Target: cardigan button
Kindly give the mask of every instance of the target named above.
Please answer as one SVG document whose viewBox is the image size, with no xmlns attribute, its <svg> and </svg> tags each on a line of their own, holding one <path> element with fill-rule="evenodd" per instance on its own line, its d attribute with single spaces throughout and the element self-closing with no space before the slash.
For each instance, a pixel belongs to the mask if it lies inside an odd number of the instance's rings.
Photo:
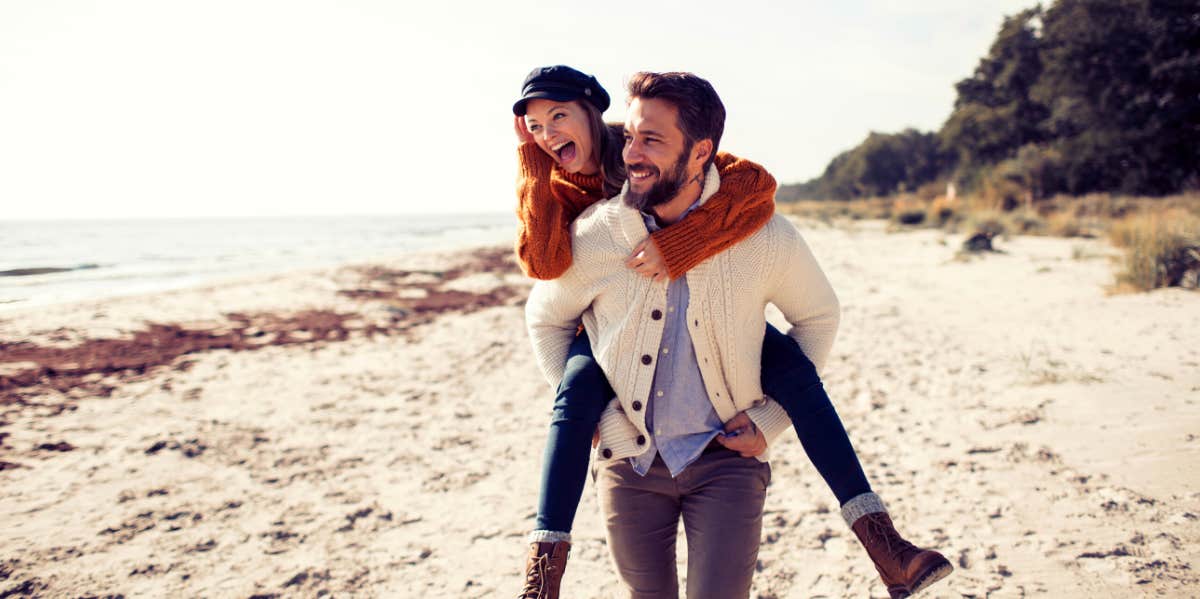
<svg viewBox="0 0 1200 599">
<path fill-rule="evenodd" d="M 644 445 L 645 445 L 646 441 L 646 439 L 644 435 L 639 435 L 636 441 L 639 446 Z"/>
<path fill-rule="evenodd" d="M 642 363 L 645 365 L 650 365 L 652 361 L 652 357 L 649 355 L 643 355 L 641 358 Z"/>
<path fill-rule="evenodd" d="M 602 457 L 605 459 L 610 459 L 612 456 L 612 450 L 608 448 L 604 448 L 601 453 Z"/>
<path fill-rule="evenodd" d="M 641 410 L 643 406 L 642 402 L 636 400 L 632 402 L 632 409 L 635 411 L 639 411 Z"/>
<path fill-rule="evenodd" d="M 651 312 L 651 318 L 654 320 L 660 320 L 662 317 L 662 313 L 660 310 L 656 309 Z"/>
</svg>

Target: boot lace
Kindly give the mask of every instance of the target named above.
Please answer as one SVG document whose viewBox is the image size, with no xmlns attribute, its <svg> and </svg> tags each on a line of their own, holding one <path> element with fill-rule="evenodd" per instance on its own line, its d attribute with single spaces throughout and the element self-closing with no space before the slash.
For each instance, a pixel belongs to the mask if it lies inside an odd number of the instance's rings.
<svg viewBox="0 0 1200 599">
<path fill-rule="evenodd" d="M 517 599 L 541 599 L 544 585 L 548 575 L 549 561 L 549 555 L 544 554 L 538 556 L 535 561 L 531 563 L 527 569 L 525 586 Z"/>
<path fill-rule="evenodd" d="M 905 557 L 912 552 L 918 551 L 916 547 L 899 535 L 895 528 L 881 517 L 869 514 L 866 531 L 868 537 L 873 545 L 875 540 L 880 540 L 888 556 L 899 563 L 903 563 Z"/>
</svg>

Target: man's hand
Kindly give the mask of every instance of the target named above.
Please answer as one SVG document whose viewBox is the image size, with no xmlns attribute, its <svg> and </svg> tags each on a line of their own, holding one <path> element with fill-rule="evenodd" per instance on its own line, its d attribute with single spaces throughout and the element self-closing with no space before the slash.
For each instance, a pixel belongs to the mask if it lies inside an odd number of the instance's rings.
<svg viewBox="0 0 1200 599">
<path fill-rule="evenodd" d="M 626 266 L 634 270 L 640 275 L 652 278 L 655 282 L 668 279 L 668 271 L 663 256 L 649 236 L 635 247 L 632 253 L 626 262 Z"/>
<path fill-rule="evenodd" d="M 744 412 L 740 412 L 724 425 L 724 432 L 716 437 L 717 441 L 727 448 L 738 453 L 744 458 L 756 457 L 764 453 L 767 448 L 767 443 L 764 435 L 753 422 Z"/>
<path fill-rule="evenodd" d="M 514 129 L 520 143 L 529 142 L 535 142 L 533 135 L 528 130 L 523 116 L 514 116 Z"/>
</svg>

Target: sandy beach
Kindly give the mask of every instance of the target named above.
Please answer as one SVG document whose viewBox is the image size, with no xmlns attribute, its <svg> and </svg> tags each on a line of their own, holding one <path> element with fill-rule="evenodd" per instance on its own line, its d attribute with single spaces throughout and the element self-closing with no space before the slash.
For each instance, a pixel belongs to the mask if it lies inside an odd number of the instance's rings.
<svg viewBox="0 0 1200 599">
<path fill-rule="evenodd" d="M 552 394 L 535 365 L 524 326 L 523 303 L 530 286 L 503 246 L 235 281 L 184 290 L 0 313 L 0 597 L 511 597 L 518 592 Z M 962 236 L 927 230 L 888 233 L 880 221 L 831 225 L 797 221 L 843 302 L 842 328 L 823 377 L 875 488 L 911 540 L 940 549 L 957 569 L 927 597 L 1195 597 L 1200 586 L 1200 293 L 1175 289 L 1113 296 L 1115 250 L 1104 241 L 1022 237 L 996 241 L 1002 252 L 957 258 Z M 886 591 L 793 434 L 774 447 L 759 567 L 753 598 L 886 597 Z M 566 598 L 613 597 L 618 589 L 590 482 L 574 530 L 575 542 L 563 589 Z"/>
</svg>

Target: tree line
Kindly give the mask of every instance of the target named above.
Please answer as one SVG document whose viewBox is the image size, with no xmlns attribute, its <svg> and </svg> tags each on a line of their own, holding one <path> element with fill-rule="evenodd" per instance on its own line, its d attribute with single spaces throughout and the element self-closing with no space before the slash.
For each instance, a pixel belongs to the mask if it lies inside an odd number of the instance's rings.
<svg viewBox="0 0 1200 599">
<path fill-rule="evenodd" d="M 780 186 L 778 200 L 843 199 L 888 195 L 953 180 L 966 192 L 997 182 L 1017 187 L 1031 198 L 1102 191 L 1157 196 L 1200 187 L 1200 0 L 1055 0 L 1049 8 L 1035 7 L 1005 18 L 996 39 L 971 76 L 956 84 L 957 97 L 951 114 L 937 133 L 909 129 L 896 133 L 871 133 L 859 146 L 835 156 L 820 176 L 804 183 Z"/>
</svg>

